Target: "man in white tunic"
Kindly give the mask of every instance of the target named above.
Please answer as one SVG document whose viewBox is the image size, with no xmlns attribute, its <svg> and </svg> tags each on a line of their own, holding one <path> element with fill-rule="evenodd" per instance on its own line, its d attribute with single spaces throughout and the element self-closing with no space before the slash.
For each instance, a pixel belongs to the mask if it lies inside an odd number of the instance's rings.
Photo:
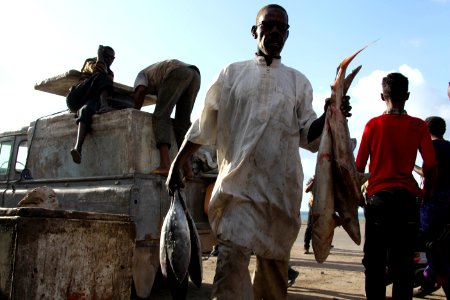
<svg viewBox="0 0 450 300">
<path fill-rule="evenodd" d="M 251 31 L 257 42 L 257 52 L 253 60 L 230 64 L 222 70 L 208 91 L 200 118 L 194 122 L 187 133 L 181 149 L 172 164 L 167 183 L 169 191 L 184 187 L 179 167 L 202 145 L 216 145 L 219 171 L 209 206 L 209 221 L 220 245 L 212 294 L 212 299 L 287 299 L 287 275 L 290 252 L 300 227 L 299 213 L 302 195 L 303 174 L 299 151 L 299 146 L 314 152 L 318 150 L 320 136 L 324 122 L 324 115 L 318 118 L 312 107 L 312 88 L 308 79 L 300 72 L 281 64 L 280 53 L 289 34 L 288 16 L 283 7 L 276 5 L 267 5 L 259 11 Z M 256 269 L 252 279 L 248 270 L 249 262 L 252 251 L 256 254 Z"/>
</svg>

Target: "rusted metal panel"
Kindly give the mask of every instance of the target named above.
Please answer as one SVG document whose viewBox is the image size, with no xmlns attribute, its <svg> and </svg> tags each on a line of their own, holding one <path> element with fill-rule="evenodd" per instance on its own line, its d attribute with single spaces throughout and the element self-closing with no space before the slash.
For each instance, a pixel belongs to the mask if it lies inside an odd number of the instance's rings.
<svg viewBox="0 0 450 300">
<path fill-rule="evenodd" d="M 163 219 L 170 205 L 169 196 L 165 184 L 165 178 L 160 176 L 156 176 L 149 180 L 144 180 L 145 177 L 138 181 L 133 192 L 132 207 L 131 214 L 133 217 L 136 224 L 136 240 L 143 241 L 159 240 Z"/>
<path fill-rule="evenodd" d="M 68 151 L 74 146 L 77 134 L 77 127 L 75 123 L 74 114 L 68 113 L 62 115 L 44 118 L 32 123 L 28 132 L 29 148 L 28 167 L 31 171 L 33 178 L 45 179 L 62 178 L 79 178 L 97 176 L 118 176 L 137 173 L 148 174 L 159 165 L 159 152 L 156 146 L 152 126 L 152 114 L 129 108 L 93 116 L 92 130 L 87 136 L 83 145 L 82 160 L 81 164 L 75 164 Z M 171 147 L 170 157 L 175 157 L 178 147 Z M 176 146 L 176 142 L 172 134 L 172 144 Z"/>
<path fill-rule="evenodd" d="M 10 189 L 5 192 L 5 198 L 4 207 L 16 207 L 17 203 L 30 191 L 34 188 L 42 186 L 49 186 L 55 191 L 59 204 L 59 208 L 69 210 L 85 211 L 118 214 L 130 214 L 130 195 L 133 188 L 134 180 L 132 175 L 124 177 L 108 178 L 104 177 L 100 178 L 85 179 L 85 181 L 72 179 L 54 180 L 28 180 L 15 184 L 14 189 Z"/>
<path fill-rule="evenodd" d="M 12 218 L 9 220 L 0 221 L 0 299 L 7 299 L 10 294 L 12 289 L 14 261 L 14 256 L 16 244 L 16 240 L 17 222 Z"/>
<path fill-rule="evenodd" d="M 136 240 L 141 241 L 159 241 L 163 219 L 170 205 L 170 198 L 165 185 L 166 178 L 152 174 L 137 174 L 126 176 L 110 178 L 105 177 L 76 179 L 54 180 L 48 181 L 36 180 L 24 181 L 16 189 L 6 191 L 5 207 L 14 207 L 31 189 L 44 185 L 50 186 L 55 191 L 61 209 L 70 210 L 117 214 L 128 214 L 136 224 Z M 207 185 L 203 179 L 196 179 L 187 182 L 185 191 L 189 210 L 195 221 L 202 243 L 203 252 L 209 252 L 214 242 L 212 238 L 207 216 L 203 210 L 206 190 Z"/>
<path fill-rule="evenodd" d="M 0 288 L 4 293 L 5 299 L 130 299 L 132 274 L 131 267 L 131 260 L 134 247 L 135 233 L 135 226 L 128 216 L 82 212 L 62 211 L 57 211 L 35 208 L 22 208 L 18 209 L 0 209 L 0 247 L 2 251 L 0 257 L 0 275 L 9 274 L 13 268 L 11 279 L 0 279 Z M 3 253 L 10 253 L 9 259 L 4 257 Z"/>
</svg>

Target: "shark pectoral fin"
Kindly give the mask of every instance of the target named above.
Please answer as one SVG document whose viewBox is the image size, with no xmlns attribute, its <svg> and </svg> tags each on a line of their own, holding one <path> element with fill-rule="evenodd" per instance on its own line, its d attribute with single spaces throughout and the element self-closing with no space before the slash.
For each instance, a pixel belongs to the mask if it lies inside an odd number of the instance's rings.
<svg viewBox="0 0 450 300">
<path fill-rule="evenodd" d="M 363 65 L 359 65 L 358 67 L 351 71 L 352 72 L 348 75 L 346 77 L 344 81 L 344 95 L 346 95 L 349 88 L 352 82 L 360 70 L 361 70 L 362 66 Z"/>
</svg>

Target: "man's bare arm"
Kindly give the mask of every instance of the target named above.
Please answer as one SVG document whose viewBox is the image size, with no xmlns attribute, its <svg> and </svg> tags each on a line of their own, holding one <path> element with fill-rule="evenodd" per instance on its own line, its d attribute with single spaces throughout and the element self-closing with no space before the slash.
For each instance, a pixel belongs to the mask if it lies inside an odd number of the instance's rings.
<svg viewBox="0 0 450 300">
<path fill-rule="evenodd" d="M 181 168 L 186 162 L 201 146 L 201 145 L 189 141 L 185 141 L 171 165 L 166 183 L 166 185 L 170 193 L 172 193 L 178 188 L 184 188 L 184 184 L 182 178 Z"/>
<path fill-rule="evenodd" d="M 322 133 L 325 122 L 325 114 L 324 112 L 319 118 L 312 122 L 308 132 L 307 138 L 308 142 L 309 143 L 313 141 L 318 138 L 321 134 Z"/>
<path fill-rule="evenodd" d="M 146 87 L 142 85 L 140 85 L 135 89 L 134 94 L 134 108 L 139 110 L 142 108 L 145 96 L 146 96 Z"/>
</svg>

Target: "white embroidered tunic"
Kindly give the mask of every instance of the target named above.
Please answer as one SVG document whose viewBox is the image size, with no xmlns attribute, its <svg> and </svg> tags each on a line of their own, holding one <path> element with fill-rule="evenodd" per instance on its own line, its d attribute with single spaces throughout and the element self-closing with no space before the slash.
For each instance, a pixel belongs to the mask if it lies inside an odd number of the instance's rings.
<svg viewBox="0 0 450 300">
<path fill-rule="evenodd" d="M 284 66 L 279 59 L 274 59 L 271 66 L 267 66 L 263 57 L 256 56 L 253 60 L 234 63 L 224 68 L 210 87 L 207 93 L 203 110 L 199 119 L 194 122 L 186 136 L 189 141 L 199 144 L 216 145 L 219 171 L 209 206 L 209 220 L 213 230 L 221 240 L 229 240 L 239 245 L 252 249 L 257 255 L 271 259 L 288 260 L 291 248 L 297 236 L 300 226 L 299 214 L 302 195 L 303 173 L 299 151 L 299 146 L 314 152 L 318 150 L 319 138 L 308 145 L 307 136 L 310 125 L 317 117 L 312 107 L 312 88 L 308 79 L 297 70 Z"/>
</svg>

